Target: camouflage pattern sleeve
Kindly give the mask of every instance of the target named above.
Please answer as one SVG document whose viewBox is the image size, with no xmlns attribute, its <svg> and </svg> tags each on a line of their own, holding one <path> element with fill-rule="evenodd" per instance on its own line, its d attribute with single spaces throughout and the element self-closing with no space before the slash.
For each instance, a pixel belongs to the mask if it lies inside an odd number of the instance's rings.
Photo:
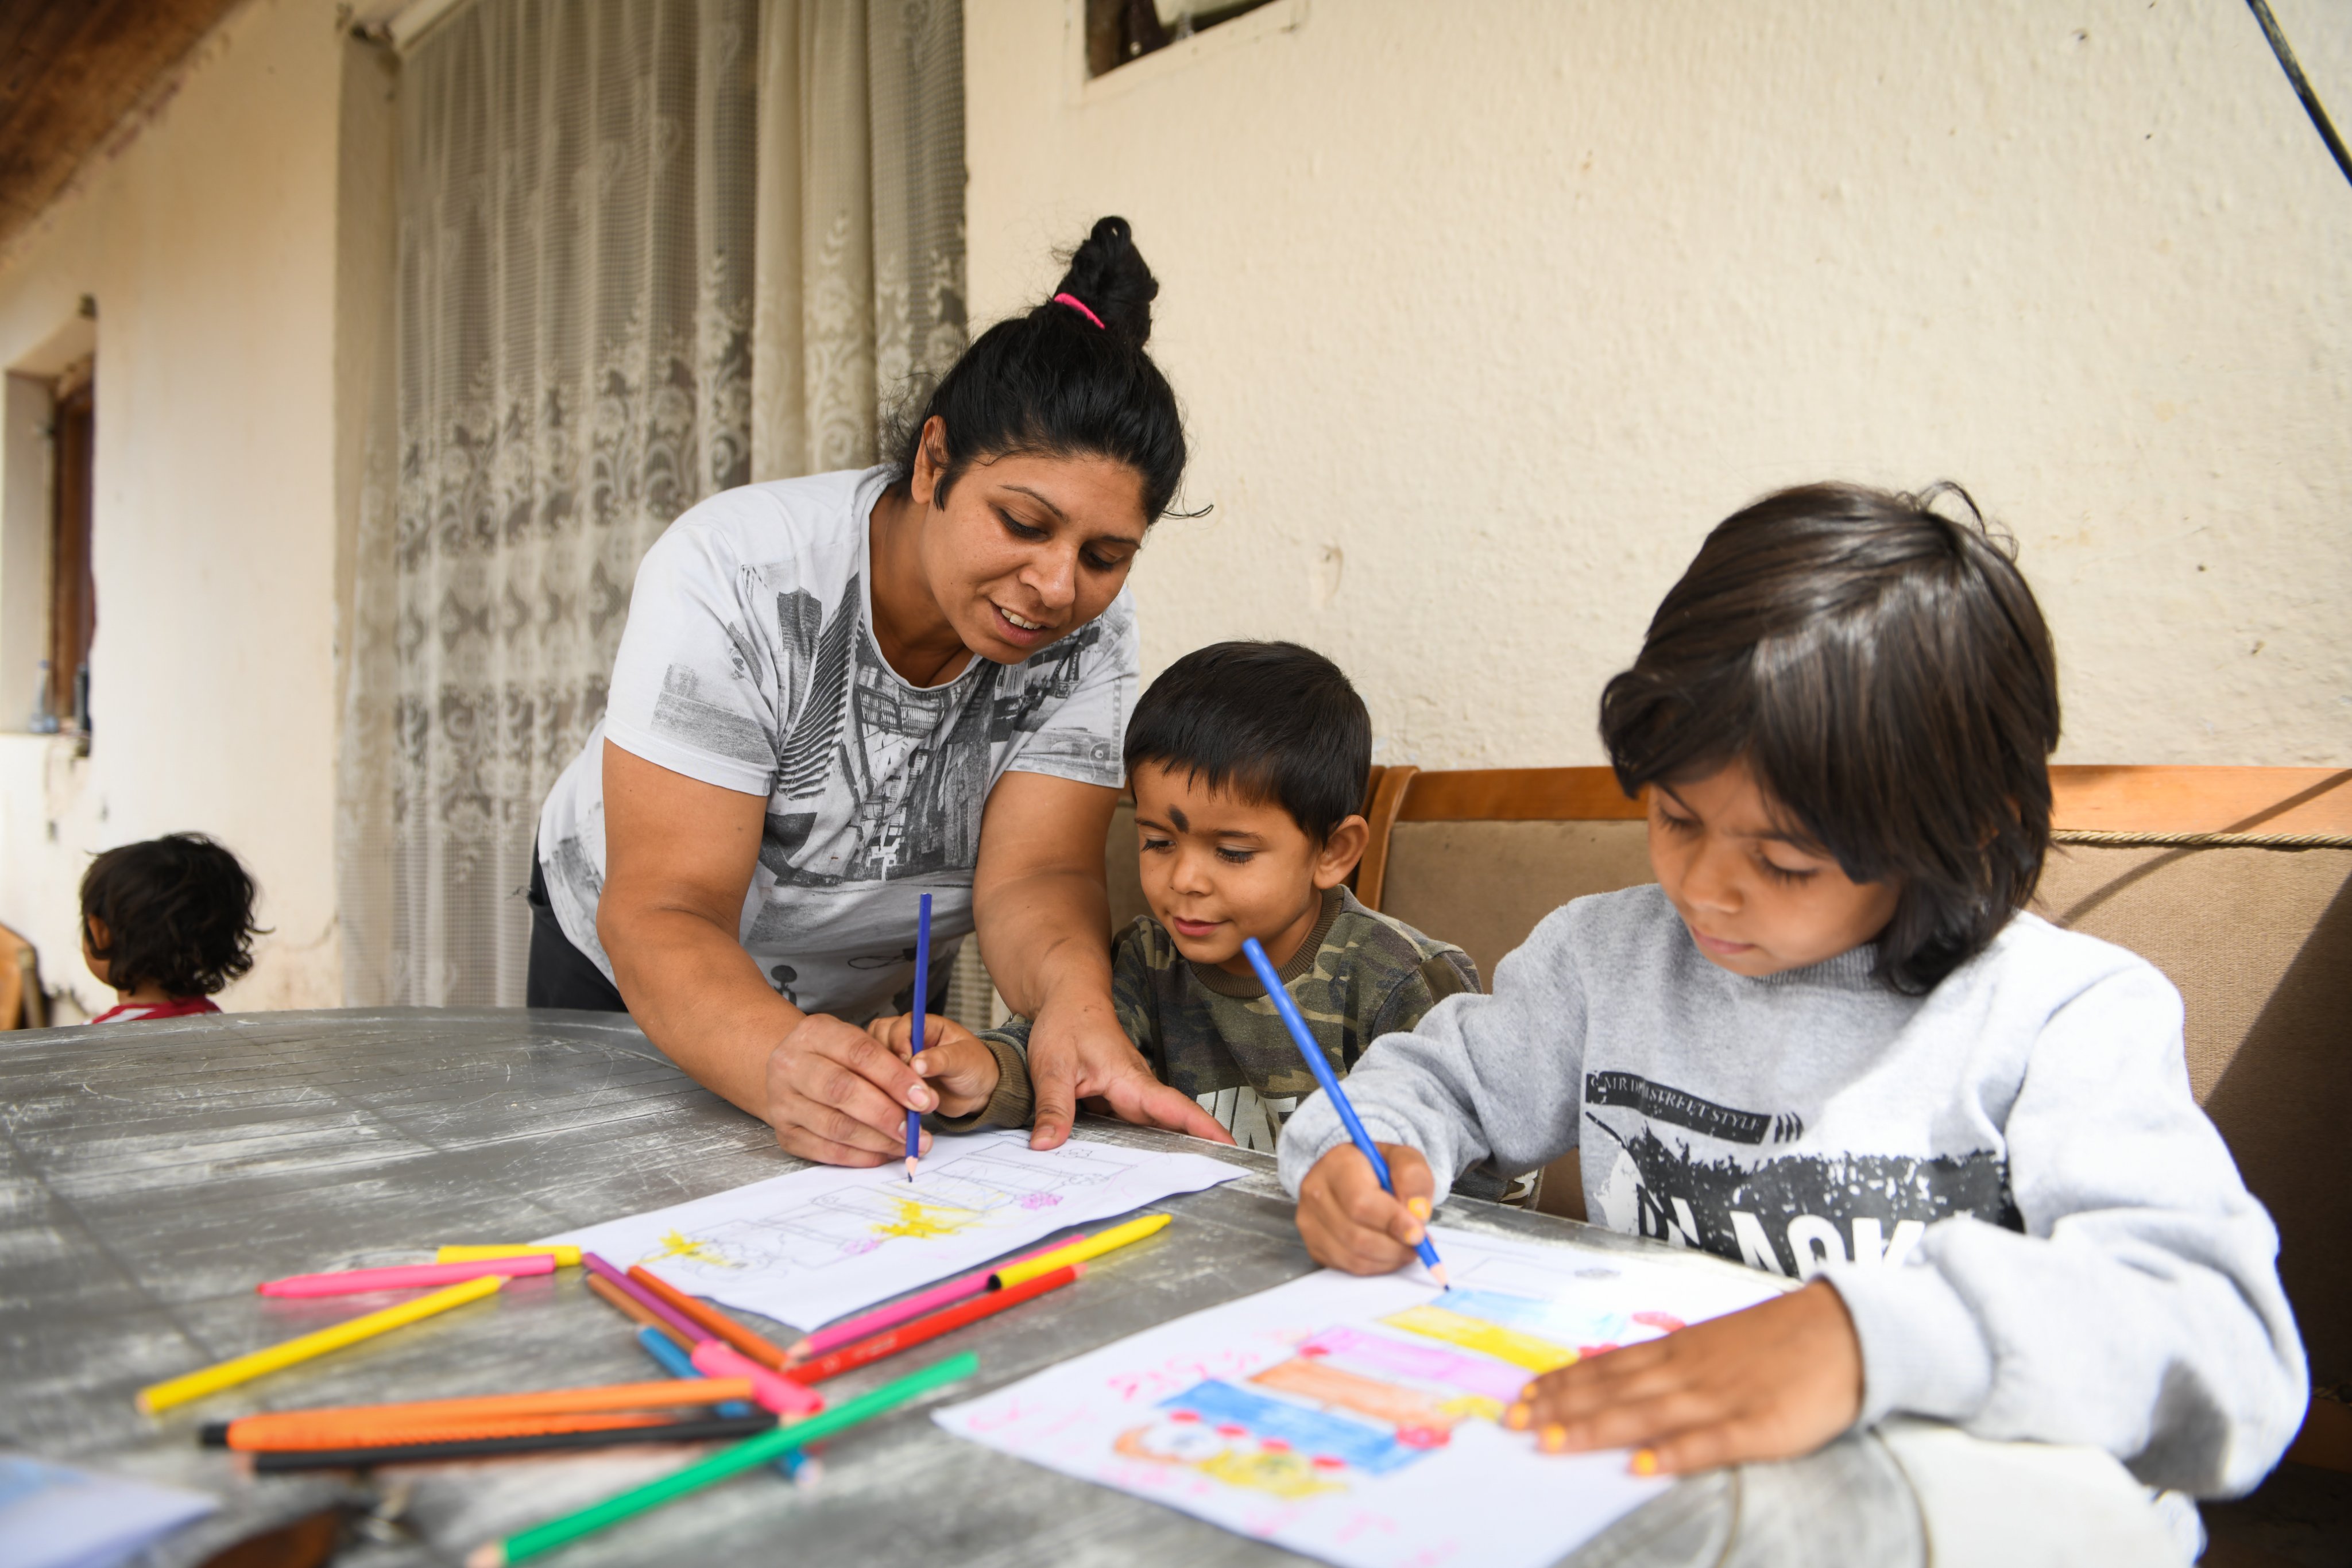
<svg viewBox="0 0 2352 1568">
<path fill-rule="evenodd" d="M 1148 918 L 1139 917 L 1118 935 L 1114 944 L 1112 989 L 1115 1014 L 1122 1030 L 1143 1056 L 1157 1078 L 1169 1082 L 1164 1042 L 1159 1025 L 1151 936 L 1157 932 Z"/>
<path fill-rule="evenodd" d="M 994 1055 L 1000 1071 L 997 1085 L 989 1101 L 978 1110 L 961 1117 L 927 1116 L 923 1122 L 937 1134 L 958 1134 L 992 1127 L 1024 1129 L 1031 1125 L 1034 1113 L 1034 1094 L 1024 1058 L 1032 1021 L 1016 1016 L 1002 1026 L 981 1031 L 977 1037 Z"/>
<path fill-rule="evenodd" d="M 1028 1128 L 1034 1120 L 1035 1101 L 1024 1058 L 1033 1020 L 1016 1015 L 1002 1026 L 981 1031 L 978 1037 L 996 1057 L 1000 1074 L 997 1087 L 987 1104 L 966 1116 L 950 1118 L 933 1115 L 925 1121 L 936 1132 L 953 1134 L 990 1127 Z M 1145 936 L 1146 922 L 1139 921 L 1119 936 L 1114 949 L 1112 996 L 1118 1021 L 1159 1077 L 1166 1078 L 1156 1022 L 1151 959 Z"/>
<path fill-rule="evenodd" d="M 1418 966 L 1401 973 L 1367 1021 L 1361 1036 L 1367 1045 L 1387 1033 L 1411 1031 L 1435 1005 L 1448 996 L 1465 993 L 1476 994 L 1481 989 L 1475 963 L 1460 948 L 1431 943 Z"/>
</svg>

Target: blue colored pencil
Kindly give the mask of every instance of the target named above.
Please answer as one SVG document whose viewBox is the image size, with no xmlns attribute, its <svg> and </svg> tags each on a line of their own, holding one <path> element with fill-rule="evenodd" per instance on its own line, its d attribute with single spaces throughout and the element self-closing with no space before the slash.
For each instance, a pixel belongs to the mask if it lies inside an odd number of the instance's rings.
<svg viewBox="0 0 2352 1568">
<path fill-rule="evenodd" d="M 1382 1188 L 1394 1196 L 1395 1189 L 1389 1166 L 1357 1114 L 1323 1052 L 1314 1040 L 1294 1002 L 1257 939 L 1245 938 L 1243 950 L 1295 1042 L 1335 1109 L 1349 1136 L 1370 1165 Z M 1441 1286 L 1447 1284 L 1447 1274 L 1425 1231 L 1415 1248 L 1422 1262 Z"/>
<path fill-rule="evenodd" d="M 682 1379 L 702 1378 L 705 1375 L 694 1365 L 688 1354 L 658 1329 L 648 1326 L 637 1330 L 636 1339 L 648 1355 L 673 1376 Z M 779 1472 L 790 1478 L 798 1476 L 803 1461 L 803 1456 L 795 1450 L 778 1462 L 775 1467 Z M 714 1407 L 713 1414 L 719 1416 L 740 1416 L 752 1414 L 756 1407 L 745 1402 L 729 1402 Z"/>
<path fill-rule="evenodd" d="M 911 1053 L 919 1054 L 925 1047 L 925 1030 L 929 989 L 929 961 L 932 894 L 920 894 L 915 962 L 917 972 L 914 984 L 911 1030 Z M 907 1113 L 905 1166 L 908 1181 L 912 1183 L 919 1165 L 919 1114 L 911 1109 Z"/>
</svg>

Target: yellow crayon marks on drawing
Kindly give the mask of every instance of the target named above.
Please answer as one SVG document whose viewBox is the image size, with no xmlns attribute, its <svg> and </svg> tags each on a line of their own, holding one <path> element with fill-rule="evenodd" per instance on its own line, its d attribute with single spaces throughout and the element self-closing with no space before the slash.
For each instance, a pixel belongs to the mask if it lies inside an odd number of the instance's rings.
<svg viewBox="0 0 2352 1568">
<path fill-rule="evenodd" d="M 639 1261 L 646 1263 L 665 1261 L 692 1261 L 718 1267 L 741 1267 L 740 1263 L 726 1257 L 714 1243 L 688 1238 L 679 1230 L 672 1229 L 662 1233 L 660 1249 Z"/>
<path fill-rule="evenodd" d="M 1500 1424 L 1504 1417 L 1504 1406 L 1501 1401 L 1486 1396 L 1465 1394 L 1444 1401 L 1437 1406 L 1441 1412 L 1456 1422 L 1475 1418 Z"/>
<path fill-rule="evenodd" d="M 980 1211 L 953 1205 L 927 1202 L 919 1197 L 891 1197 L 889 1200 L 894 1217 L 873 1227 L 875 1235 L 912 1239 L 945 1238 L 958 1235 L 984 1218 Z"/>
<path fill-rule="evenodd" d="M 1266 1494 L 1286 1501 L 1296 1501 L 1324 1493 L 1345 1491 L 1345 1485 L 1320 1473 L 1311 1460 L 1293 1450 L 1225 1447 L 1208 1456 L 1160 1450 L 1151 1443 L 1151 1427 L 1130 1428 L 1114 1440 L 1114 1451 L 1122 1458 L 1185 1467 L 1228 1486 Z"/>
<path fill-rule="evenodd" d="M 1381 1319 L 1386 1325 L 1471 1350 L 1538 1373 L 1548 1372 L 1578 1361 L 1577 1351 L 1513 1330 L 1433 1305 L 1413 1307 Z"/>
<path fill-rule="evenodd" d="M 1264 1492 L 1286 1500 L 1297 1500 L 1326 1492 L 1344 1490 L 1344 1487 L 1318 1476 L 1308 1461 L 1295 1452 L 1270 1452 L 1263 1450 L 1246 1454 L 1230 1449 L 1195 1466 L 1204 1474 L 1226 1485 Z"/>
</svg>

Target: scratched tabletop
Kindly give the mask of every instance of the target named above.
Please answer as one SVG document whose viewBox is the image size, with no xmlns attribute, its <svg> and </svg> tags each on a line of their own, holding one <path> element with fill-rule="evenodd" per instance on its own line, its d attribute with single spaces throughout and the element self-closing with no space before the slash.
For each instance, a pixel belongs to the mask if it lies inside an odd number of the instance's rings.
<svg viewBox="0 0 2352 1568">
<path fill-rule="evenodd" d="M 138 1387 L 354 1315 L 352 1302 L 257 1298 L 256 1281 L 294 1273 L 424 1260 L 445 1240 L 524 1240 L 703 1196 L 796 1169 L 764 1126 L 686 1079 L 625 1017 L 557 1011 L 391 1009 L 238 1014 L 0 1035 L 0 1447 L 216 1495 L 224 1509 L 142 1558 L 152 1568 L 193 1568 L 229 1544 L 333 1505 L 350 1509 L 355 1526 L 338 1563 L 370 1568 L 457 1562 L 469 1548 L 677 1468 L 680 1449 L 646 1448 L 299 1477 L 256 1477 L 194 1440 L 199 1425 L 256 1411 L 638 1380 L 653 1375 L 626 1322 L 582 1286 L 579 1270 L 511 1282 L 495 1297 L 152 1418 L 132 1408 Z M 678 1562 L 1034 1568 L 1039 1563 L 1252 1564 L 1304 1560 L 1148 1502 L 1035 1468 L 940 1432 L 922 1407 L 899 1411 L 835 1439 L 813 1486 L 755 1471 L 565 1550 L 567 1565 Z M 1160 1204 L 1179 1223 L 1094 1264 L 1079 1289 L 1047 1296 L 827 1386 L 835 1401 L 961 1349 L 978 1353 L 982 1374 L 932 1402 L 965 1399 L 1130 1333 L 1312 1271 L 1267 1156 L 1088 1119 L 1079 1137 L 1212 1154 L 1246 1170 L 1244 1179 Z M 1682 1483 L 1570 1558 L 1580 1568 L 1797 1561 L 1822 1551 L 1825 1497 L 1853 1562 L 1918 1561 L 1922 1523 L 1902 1469 L 1877 1444 L 1851 1437 L 1796 1464 L 1751 1468 Z M 1441 1217 L 1454 1225 L 1648 1253 L 1692 1269 L 1732 1266 L 1553 1218 L 1458 1199 Z"/>
</svg>

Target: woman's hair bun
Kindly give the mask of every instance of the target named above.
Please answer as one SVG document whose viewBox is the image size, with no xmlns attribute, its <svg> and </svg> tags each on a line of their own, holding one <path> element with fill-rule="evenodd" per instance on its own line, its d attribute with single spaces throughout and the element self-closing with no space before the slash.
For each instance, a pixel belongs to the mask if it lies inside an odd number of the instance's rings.
<svg viewBox="0 0 2352 1568">
<path fill-rule="evenodd" d="M 1125 218 L 1106 215 L 1096 222 L 1087 239 L 1074 251 L 1056 290 L 1080 299 L 1101 321 L 1105 329 L 1122 341 L 1139 348 L 1148 341 L 1151 327 L 1150 306 L 1159 290 L 1159 284 L 1133 243 L 1131 230 Z M 1045 308 L 1067 310 L 1068 306 L 1050 304 Z"/>
</svg>

